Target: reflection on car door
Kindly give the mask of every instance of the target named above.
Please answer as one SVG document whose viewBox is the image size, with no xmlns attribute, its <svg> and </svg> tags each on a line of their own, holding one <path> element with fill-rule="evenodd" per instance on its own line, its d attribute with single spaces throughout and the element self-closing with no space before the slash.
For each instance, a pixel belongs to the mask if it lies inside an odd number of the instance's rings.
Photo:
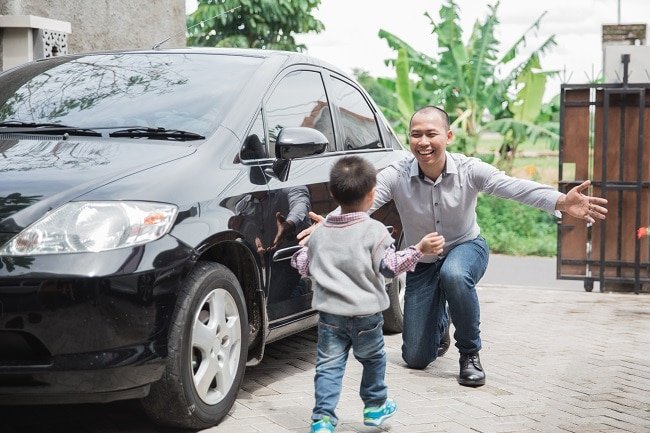
<svg viewBox="0 0 650 433">
<path fill-rule="evenodd" d="M 326 188 L 329 168 L 324 163 L 328 158 L 310 159 L 293 161 L 288 180 L 280 183 L 277 179 L 269 180 L 269 199 L 277 204 L 265 224 L 275 227 L 274 240 L 269 251 L 268 315 L 271 326 L 277 321 L 293 320 L 310 310 L 312 293 L 309 279 L 301 277 L 290 265 L 290 253 L 298 248 L 297 234 L 310 225 L 308 212 L 313 209 L 313 190 Z M 318 130 L 326 136 L 332 149 L 335 144 L 330 109 L 321 75 L 317 70 L 296 70 L 288 73 L 279 81 L 264 104 L 265 119 L 270 148 L 274 150 L 276 137 L 282 128 L 295 126 L 310 127 Z M 273 254 L 279 251 L 285 252 L 284 256 L 273 260 Z"/>
</svg>

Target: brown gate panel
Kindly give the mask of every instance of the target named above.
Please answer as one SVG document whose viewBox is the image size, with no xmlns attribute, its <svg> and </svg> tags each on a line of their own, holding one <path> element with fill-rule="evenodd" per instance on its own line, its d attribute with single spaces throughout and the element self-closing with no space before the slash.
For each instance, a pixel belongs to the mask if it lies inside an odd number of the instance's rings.
<svg viewBox="0 0 650 433">
<path fill-rule="evenodd" d="M 587 282 L 600 281 L 601 287 L 609 282 L 632 283 L 637 293 L 641 283 L 650 283 L 650 238 L 636 239 L 636 231 L 639 226 L 650 226 L 650 109 L 650 84 L 629 87 L 625 84 L 583 85 L 574 89 L 566 85 L 562 85 L 560 147 L 560 190 L 564 192 L 587 179 L 592 179 L 591 194 L 608 198 L 608 218 L 589 227 L 582 221 L 564 215 L 558 234 L 558 278 L 583 278 L 587 289 Z M 575 167 L 575 178 L 562 172 L 565 167 Z"/>
<path fill-rule="evenodd" d="M 589 103 L 590 89 L 566 90 L 564 96 L 566 103 L 563 113 L 564 118 L 571 120 L 563 122 L 564 128 L 561 140 L 560 183 L 560 190 L 565 193 L 570 189 L 584 180 L 589 179 L 589 155 L 590 112 Z M 587 228 L 584 222 L 565 214 L 559 224 L 559 236 L 558 245 L 563 260 L 559 262 L 558 277 L 585 277 L 586 269 L 584 262 L 587 258 Z"/>
<path fill-rule="evenodd" d="M 593 181 L 595 182 L 603 180 L 603 150 L 605 150 L 607 159 L 606 178 L 607 182 L 625 182 L 636 183 L 638 178 L 642 181 L 650 180 L 649 171 L 650 151 L 642 152 L 648 145 L 648 138 L 639 150 L 639 134 L 644 128 L 639 129 L 639 95 L 609 94 L 609 107 L 603 107 L 603 90 L 597 92 L 595 114 L 594 143 L 595 151 L 593 155 L 594 160 Z M 644 109 L 644 121 L 645 131 L 650 132 L 647 128 L 650 124 L 650 114 Z M 638 161 L 640 154 L 642 158 L 641 171 L 639 176 Z M 603 141 L 604 130 L 607 130 L 607 139 Z"/>
</svg>

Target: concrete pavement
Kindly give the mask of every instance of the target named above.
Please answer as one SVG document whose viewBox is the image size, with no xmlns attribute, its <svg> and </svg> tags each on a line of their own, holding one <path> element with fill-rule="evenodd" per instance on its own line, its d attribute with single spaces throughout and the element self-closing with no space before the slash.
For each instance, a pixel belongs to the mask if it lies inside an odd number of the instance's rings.
<svg viewBox="0 0 650 433">
<path fill-rule="evenodd" d="M 393 433 L 442 432 L 650 432 L 650 358 L 646 355 L 650 342 L 650 296 L 490 286 L 479 290 L 482 307 L 482 361 L 487 373 L 487 385 L 474 389 L 457 385 L 458 356 L 454 348 L 423 371 L 406 369 L 400 355 L 401 335 L 386 336 L 389 360 L 387 379 L 390 394 L 398 403 L 398 412 L 379 429 L 362 425 L 362 405 L 358 395 L 361 367 L 353 358 L 349 362 L 338 412 L 340 423 L 336 431 L 340 433 L 389 431 Z M 210 433 L 307 432 L 313 399 L 313 383 L 315 333 L 310 331 L 292 339 L 272 344 L 262 365 L 248 370 L 244 386 L 230 416 L 218 426 L 204 431 Z"/>
<path fill-rule="evenodd" d="M 348 363 L 338 414 L 341 420 L 336 433 L 389 431 L 393 433 L 454 432 L 650 432 L 650 358 L 647 351 L 650 346 L 650 296 L 548 288 L 543 290 L 531 287 L 489 284 L 478 288 L 482 311 L 483 364 L 487 373 L 487 385 L 474 389 L 457 385 L 458 356 L 454 348 L 423 371 L 406 369 L 400 355 L 401 335 L 386 336 L 388 357 L 387 380 L 390 394 L 398 403 L 398 413 L 378 429 L 362 425 L 362 404 L 358 396 L 360 365 L 351 357 Z M 309 330 L 296 336 L 268 345 L 263 363 L 247 370 L 243 387 L 229 416 L 218 426 L 200 432 L 205 433 L 282 433 L 307 432 L 313 401 L 313 378 L 315 355 L 315 331 Z M 119 402 L 105 405 L 0 407 L 0 433 L 160 433 L 179 432 L 152 425 L 133 402 Z"/>
<path fill-rule="evenodd" d="M 490 254 L 488 267 L 485 274 L 480 282 L 483 287 L 496 286 L 532 287 L 543 289 L 573 290 L 584 291 L 583 280 L 560 280 L 556 279 L 557 269 L 557 257 L 517 256 L 512 256 L 496 254 Z M 599 282 L 594 282 L 594 291 L 599 291 Z"/>
</svg>

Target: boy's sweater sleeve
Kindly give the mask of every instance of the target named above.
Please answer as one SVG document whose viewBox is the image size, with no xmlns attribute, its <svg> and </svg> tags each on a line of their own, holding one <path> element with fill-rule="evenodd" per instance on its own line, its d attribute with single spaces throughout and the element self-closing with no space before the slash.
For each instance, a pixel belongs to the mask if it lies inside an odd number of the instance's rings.
<svg viewBox="0 0 650 433">
<path fill-rule="evenodd" d="M 309 266 L 308 247 L 303 247 L 293 254 L 291 260 L 291 266 L 297 270 L 301 276 L 309 276 Z"/>
<path fill-rule="evenodd" d="M 380 271 L 383 276 L 387 278 L 392 278 L 406 271 L 413 271 L 417 263 L 423 256 L 423 254 L 413 246 L 411 246 L 404 250 L 396 251 L 394 245 L 392 245 L 386 249 L 380 265 Z"/>
</svg>

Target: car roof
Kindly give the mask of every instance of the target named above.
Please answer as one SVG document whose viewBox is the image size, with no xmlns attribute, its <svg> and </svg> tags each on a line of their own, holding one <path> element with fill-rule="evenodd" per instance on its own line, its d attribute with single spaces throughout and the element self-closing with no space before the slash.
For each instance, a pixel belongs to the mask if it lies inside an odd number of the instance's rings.
<svg viewBox="0 0 650 433">
<path fill-rule="evenodd" d="M 274 57 L 285 57 L 284 65 L 295 64 L 309 64 L 319 66 L 339 73 L 347 76 L 351 75 L 334 65 L 315 57 L 305 54 L 296 52 L 275 50 L 268 50 L 248 48 L 223 48 L 201 47 L 187 47 L 183 48 L 149 49 L 123 50 L 111 50 L 91 52 L 71 53 L 60 57 L 69 56 L 78 57 L 88 55 L 101 55 L 121 53 L 122 54 L 152 54 L 157 53 L 180 54 L 197 54 L 224 55 L 254 57 L 266 59 Z"/>
</svg>

